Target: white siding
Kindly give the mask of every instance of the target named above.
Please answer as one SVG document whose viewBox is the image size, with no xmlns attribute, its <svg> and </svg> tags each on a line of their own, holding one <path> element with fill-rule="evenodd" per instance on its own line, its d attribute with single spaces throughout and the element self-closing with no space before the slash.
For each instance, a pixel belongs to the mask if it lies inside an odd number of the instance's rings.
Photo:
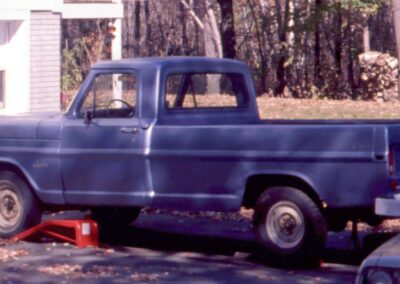
<svg viewBox="0 0 400 284">
<path fill-rule="evenodd" d="M 30 84 L 30 109 L 32 112 L 39 111 L 60 111 L 60 90 L 61 56 L 60 51 L 61 29 L 61 15 L 57 13 L 47 12 L 31 12 L 30 31 L 30 75 L 31 79 Z"/>
<path fill-rule="evenodd" d="M 5 74 L 5 101 L 4 108 L 0 108 L 0 114 L 14 114 L 29 111 L 29 79 L 30 75 L 29 66 L 29 21 L 25 20 L 17 20 L 13 21 L 0 21 L 0 70 L 4 70 Z"/>
</svg>

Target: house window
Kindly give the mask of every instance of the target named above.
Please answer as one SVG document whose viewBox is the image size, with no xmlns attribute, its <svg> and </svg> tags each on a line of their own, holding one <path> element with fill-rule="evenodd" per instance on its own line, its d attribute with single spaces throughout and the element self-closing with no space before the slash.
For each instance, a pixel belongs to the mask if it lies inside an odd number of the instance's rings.
<svg viewBox="0 0 400 284">
<path fill-rule="evenodd" d="M 0 108 L 4 108 L 5 98 L 5 71 L 0 70 Z"/>
</svg>

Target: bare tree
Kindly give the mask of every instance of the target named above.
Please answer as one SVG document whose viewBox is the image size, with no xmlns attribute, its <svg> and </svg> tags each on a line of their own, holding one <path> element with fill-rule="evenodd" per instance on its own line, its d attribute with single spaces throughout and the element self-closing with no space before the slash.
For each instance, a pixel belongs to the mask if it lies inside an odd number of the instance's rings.
<svg viewBox="0 0 400 284">
<path fill-rule="evenodd" d="M 320 23 L 317 19 L 314 24 L 314 76 L 315 84 L 318 88 L 322 86 L 321 65 L 321 57 L 320 36 Z M 321 10 L 322 0 L 315 0 L 315 11 L 317 15 L 318 18 L 320 16 Z"/>
<path fill-rule="evenodd" d="M 146 29 L 145 38 L 146 46 L 149 54 L 150 56 L 153 52 L 152 47 L 152 29 L 150 17 L 149 1 L 144 1 L 144 7 L 145 17 Z"/>
<path fill-rule="evenodd" d="M 398 35 L 398 23 L 398 0 L 392 0 L 392 4 L 384 0 L 365 1 L 361 0 L 338 1 L 318 0 L 243 0 L 239 1 L 227 0 L 122 0 L 124 5 L 123 32 L 123 57 L 186 55 L 204 55 L 212 57 L 225 57 L 236 58 L 246 62 L 252 68 L 258 93 L 267 93 L 273 91 L 276 96 L 288 95 L 295 97 L 342 97 L 355 98 L 360 95 L 360 64 L 357 59 L 359 54 L 369 50 L 379 51 L 393 55 L 397 54 L 400 46 L 395 44 L 395 29 Z M 71 61 L 76 60 L 78 65 L 88 66 L 99 57 L 106 58 L 110 48 L 110 38 L 101 20 L 97 27 L 94 20 L 78 22 L 64 20 L 63 47 L 65 52 L 74 50 L 75 55 L 63 57 Z"/>
<path fill-rule="evenodd" d="M 236 39 L 234 23 L 234 18 L 233 5 L 232 0 L 218 0 L 221 12 L 221 31 L 223 51 L 223 56 L 229 58 L 236 58 Z"/>
<path fill-rule="evenodd" d="M 206 8 L 206 12 L 204 18 L 204 26 L 205 48 L 205 52 L 206 56 L 223 58 L 223 51 L 221 37 L 216 18 L 214 11 L 214 7 L 210 0 L 205 0 Z"/>
<path fill-rule="evenodd" d="M 206 10 L 203 21 L 200 18 L 185 0 L 180 0 L 181 4 L 187 9 L 189 10 L 190 15 L 194 18 L 197 25 L 203 30 L 204 34 L 205 51 L 205 55 L 211 57 L 223 57 L 223 51 L 221 39 L 221 36 L 214 11 L 214 8 L 210 0 L 205 0 Z"/>
<path fill-rule="evenodd" d="M 393 14 L 395 35 L 397 52 L 397 57 L 400 63 L 400 0 L 392 0 L 393 6 Z M 400 98 L 400 79 L 398 79 L 398 84 L 399 96 Z"/>
<path fill-rule="evenodd" d="M 370 30 L 369 25 L 370 19 L 370 15 L 369 11 L 366 11 L 363 18 L 364 21 L 363 26 L 362 39 L 363 37 L 363 51 L 365 52 L 369 52 L 370 50 Z"/>
<path fill-rule="evenodd" d="M 282 7 L 281 0 L 275 0 L 275 4 L 277 25 L 277 29 L 279 41 L 279 50 L 277 67 L 276 71 L 277 83 L 276 87 L 274 89 L 274 96 L 282 96 L 287 85 L 285 74 L 285 70 L 286 68 L 285 64 L 288 57 L 289 45 L 292 44 L 292 34 L 289 30 L 289 28 L 292 24 L 292 5 L 291 0 L 284 0 L 284 7 Z"/>
<path fill-rule="evenodd" d="M 141 3 L 140 1 L 136 1 L 135 3 L 134 14 L 134 22 L 135 20 L 134 29 L 134 36 L 135 44 L 134 42 L 135 50 L 135 55 L 136 57 L 139 53 L 140 48 L 141 32 L 141 24 L 140 19 L 141 7 Z"/>
</svg>

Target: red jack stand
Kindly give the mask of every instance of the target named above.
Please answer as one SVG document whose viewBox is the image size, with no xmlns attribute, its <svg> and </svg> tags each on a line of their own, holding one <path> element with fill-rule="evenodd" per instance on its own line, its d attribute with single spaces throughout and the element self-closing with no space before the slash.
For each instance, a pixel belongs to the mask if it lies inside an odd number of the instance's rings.
<svg viewBox="0 0 400 284">
<path fill-rule="evenodd" d="M 32 238 L 34 235 L 43 234 L 75 244 L 78 248 L 91 247 L 99 247 L 99 241 L 98 226 L 96 222 L 92 220 L 88 219 L 86 220 L 52 220 L 46 221 L 19 234 L 12 239 L 15 241 Z"/>
</svg>

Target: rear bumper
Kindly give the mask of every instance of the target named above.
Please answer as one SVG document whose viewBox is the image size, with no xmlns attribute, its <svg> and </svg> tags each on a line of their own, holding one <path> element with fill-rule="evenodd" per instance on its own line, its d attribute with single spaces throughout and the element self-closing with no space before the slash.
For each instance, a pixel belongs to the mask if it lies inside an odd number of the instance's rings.
<svg viewBox="0 0 400 284">
<path fill-rule="evenodd" d="M 398 217 L 400 217 L 400 196 L 396 195 L 395 194 L 395 198 L 390 198 L 392 199 L 386 198 L 376 198 L 375 201 L 375 214 L 383 216 Z"/>
</svg>

